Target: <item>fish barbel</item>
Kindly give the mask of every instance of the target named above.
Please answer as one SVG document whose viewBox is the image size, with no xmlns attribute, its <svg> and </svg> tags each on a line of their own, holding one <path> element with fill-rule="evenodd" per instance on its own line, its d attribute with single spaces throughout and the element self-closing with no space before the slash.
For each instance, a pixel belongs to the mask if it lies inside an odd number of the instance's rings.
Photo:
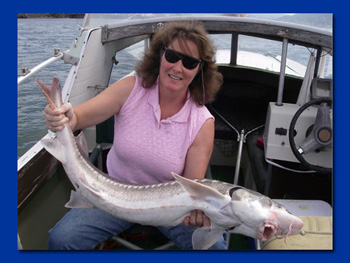
<svg viewBox="0 0 350 263">
<path fill-rule="evenodd" d="M 62 163 L 66 173 L 75 189 L 71 194 L 70 200 L 65 206 L 71 208 L 97 208 L 118 218 L 145 225 L 160 226 L 172 226 L 182 223 L 185 217 L 190 215 L 192 210 L 201 210 L 210 218 L 211 226 L 198 228 L 193 234 L 192 239 L 193 249 L 207 249 L 217 242 L 225 230 L 229 229 L 233 232 L 260 239 L 264 241 L 274 236 L 295 234 L 302 228 L 303 224 L 302 220 L 291 214 L 282 206 L 268 197 L 243 187 L 219 181 L 207 179 L 190 180 L 174 173 L 173 174 L 175 181 L 151 185 L 136 185 L 126 184 L 115 180 L 92 165 L 87 157 L 86 146 L 86 142 L 82 133 L 75 138 L 69 125 L 65 124 L 64 130 L 56 132 L 56 137 L 52 139 L 42 139 L 41 142 L 46 150 Z M 60 82 L 55 77 L 50 88 L 38 80 L 36 80 L 52 108 L 59 108 L 62 104 Z"/>
</svg>

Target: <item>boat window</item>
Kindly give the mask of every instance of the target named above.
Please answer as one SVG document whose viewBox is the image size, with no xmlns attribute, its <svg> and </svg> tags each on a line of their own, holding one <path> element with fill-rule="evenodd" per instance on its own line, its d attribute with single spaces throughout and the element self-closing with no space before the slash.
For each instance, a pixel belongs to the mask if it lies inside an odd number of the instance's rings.
<svg viewBox="0 0 350 263">
<path fill-rule="evenodd" d="M 195 20 L 197 17 L 210 16 L 219 16 L 222 14 L 215 14 L 217 13 L 212 14 L 190 13 L 113 13 L 91 13 L 86 16 L 84 20 L 83 27 L 88 28 L 100 27 L 100 26 L 117 24 L 121 22 L 126 23 L 133 21 L 139 20 L 145 22 L 145 20 L 148 20 L 156 18 L 160 18 L 179 17 L 183 16 L 184 17 L 193 17 Z"/>
<path fill-rule="evenodd" d="M 215 58 L 216 62 L 222 64 L 228 64 L 230 63 L 231 51 L 231 41 L 232 35 L 230 34 L 212 34 L 210 35 L 209 36 L 212 41 L 216 51 Z"/>
<path fill-rule="evenodd" d="M 240 35 L 238 41 L 238 46 L 237 65 L 252 67 L 275 72 L 280 72 L 280 66 L 282 50 L 282 42 L 243 35 Z M 304 76 L 310 55 L 310 50 L 305 47 L 295 45 L 289 42 L 288 46 L 287 57 L 286 74 L 300 77 Z"/>
<path fill-rule="evenodd" d="M 110 80 L 110 84 L 111 84 L 119 80 L 131 72 L 133 72 L 138 61 L 142 58 L 144 50 L 145 50 L 145 41 L 141 41 L 131 46 L 116 53 L 115 60 L 116 58 L 116 62 L 113 67 Z"/>
<path fill-rule="evenodd" d="M 322 55 L 320 64 L 319 76 L 317 77 L 329 79 L 333 79 L 333 58 L 329 53 L 324 51 Z"/>
</svg>

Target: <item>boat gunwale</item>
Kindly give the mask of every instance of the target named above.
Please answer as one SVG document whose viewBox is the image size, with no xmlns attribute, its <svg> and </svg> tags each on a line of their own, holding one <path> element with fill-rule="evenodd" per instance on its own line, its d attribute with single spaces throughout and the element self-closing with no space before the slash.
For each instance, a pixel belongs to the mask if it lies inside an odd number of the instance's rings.
<svg viewBox="0 0 350 263">
<path fill-rule="evenodd" d="M 333 32 L 309 26 L 296 24 L 285 22 L 260 19 L 252 18 L 219 16 L 211 17 L 205 17 L 182 16 L 180 17 L 163 17 L 144 19 L 129 20 L 116 23 L 112 23 L 101 26 L 103 30 L 102 35 L 102 42 L 104 43 L 139 35 L 150 35 L 154 34 L 159 23 L 175 21 L 201 21 L 210 34 L 216 34 L 235 33 L 281 41 L 286 38 L 292 43 L 307 46 L 323 47 L 331 52 L 333 48 Z"/>
</svg>

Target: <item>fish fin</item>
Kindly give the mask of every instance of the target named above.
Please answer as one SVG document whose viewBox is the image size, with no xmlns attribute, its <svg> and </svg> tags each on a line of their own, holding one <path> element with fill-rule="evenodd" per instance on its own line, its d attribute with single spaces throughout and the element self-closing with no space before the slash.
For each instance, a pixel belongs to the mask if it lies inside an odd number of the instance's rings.
<svg viewBox="0 0 350 263">
<path fill-rule="evenodd" d="M 197 199 L 201 199 L 206 201 L 214 205 L 222 205 L 221 201 L 227 201 L 224 195 L 219 192 L 215 189 L 204 185 L 176 174 L 177 173 L 171 173 L 174 177 L 183 187 L 190 195 Z"/>
<path fill-rule="evenodd" d="M 209 248 L 215 244 L 223 234 L 224 233 L 224 229 L 215 228 L 213 229 L 210 227 L 201 227 L 194 231 L 193 235 L 192 236 L 192 245 L 194 250 L 205 250 Z"/>
<path fill-rule="evenodd" d="M 93 205 L 92 205 L 86 201 L 83 197 L 74 191 L 71 191 L 70 199 L 65 205 L 66 208 L 94 208 Z"/>
<path fill-rule="evenodd" d="M 45 149 L 58 160 L 62 163 L 64 162 L 63 146 L 60 141 L 56 138 L 52 139 L 42 139 L 41 142 Z"/>
<path fill-rule="evenodd" d="M 84 133 L 81 131 L 75 138 L 76 143 L 79 150 L 82 155 L 88 159 L 89 157 L 88 151 L 88 147 L 86 139 Z"/>
</svg>

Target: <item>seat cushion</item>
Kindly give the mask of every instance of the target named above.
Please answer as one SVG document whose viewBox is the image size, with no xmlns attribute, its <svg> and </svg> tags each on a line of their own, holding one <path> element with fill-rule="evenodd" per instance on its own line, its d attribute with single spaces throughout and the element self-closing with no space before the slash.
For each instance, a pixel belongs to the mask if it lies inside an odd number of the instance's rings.
<svg viewBox="0 0 350 263">
<path fill-rule="evenodd" d="M 305 216 L 303 217 L 299 217 L 303 220 L 304 224 L 303 228 L 301 229 L 299 233 L 293 235 L 285 240 L 284 238 L 280 239 L 274 238 L 270 239 L 263 243 L 262 248 L 264 250 L 333 250 L 333 236 L 332 217 L 321 217 Z"/>
</svg>

